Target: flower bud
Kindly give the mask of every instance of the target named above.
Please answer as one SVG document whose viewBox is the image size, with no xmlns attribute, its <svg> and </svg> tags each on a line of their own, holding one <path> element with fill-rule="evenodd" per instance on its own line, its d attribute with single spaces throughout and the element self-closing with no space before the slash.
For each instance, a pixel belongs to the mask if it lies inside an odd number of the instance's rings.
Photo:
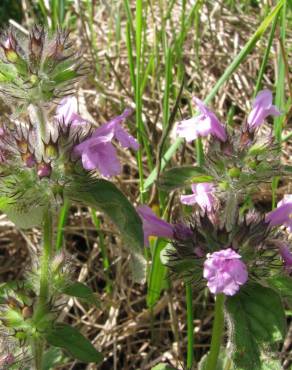
<svg viewBox="0 0 292 370">
<path fill-rule="evenodd" d="M 234 167 L 228 170 L 228 175 L 232 178 L 239 178 L 241 173 L 240 169 L 236 167 Z"/>
<path fill-rule="evenodd" d="M 52 170 L 51 164 L 50 163 L 46 163 L 42 162 L 38 164 L 37 169 L 37 173 L 40 178 L 49 177 L 50 177 Z"/>
<path fill-rule="evenodd" d="M 34 26 L 31 33 L 30 34 L 29 49 L 30 55 L 29 53 L 29 58 L 32 64 L 36 67 L 40 62 L 43 50 L 44 44 L 45 35 L 44 30 L 42 27 Z"/>
<path fill-rule="evenodd" d="M 13 64 L 17 62 L 19 58 L 19 57 L 16 51 L 16 41 L 12 33 L 10 32 L 7 37 L 1 44 L 2 47 L 4 51 L 7 61 L 13 63 Z"/>
<path fill-rule="evenodd" d="M 21 156 L 22 160 L 25 164 L 26 167 L 31 168 L 35 166 L 36 162 L 35 156 L 31 153 L 29 152 L 25 152 L 27 153 L 22 153 Z"/>
<path fill-rule="evenodd" d="M 27 319 L 32 317 L 33 315 L 33 311 L 32 307 L 25 306 L 22 310 L 22 315 L 24 319 Z"/>
<path fill-rule="evenodd" d="M 50 143 L 46 145 L 45 146 L 45 153 L 46 157 L 48 157 L 50 159 L 56 158 L 58 155 L 58 150 L 57 146 L 51 143 Z"/>
<path fill-rule="evenodd" d="M 1 369 L 6 369 L 6 367 L 11 365 L 14 364 L 15 360 L 15 358 L 13 354 L 11 353 L 9 353 L 2 356 L 2 354 L 0 358 L 0 363 Z"/>
</svg>

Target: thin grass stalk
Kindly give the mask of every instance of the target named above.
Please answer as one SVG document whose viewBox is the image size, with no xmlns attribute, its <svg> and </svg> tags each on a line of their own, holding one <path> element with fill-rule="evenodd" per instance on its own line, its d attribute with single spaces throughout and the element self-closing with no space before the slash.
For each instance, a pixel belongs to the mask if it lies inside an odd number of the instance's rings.
<svg viewBox="0 0 292 370">
<path fill-rule="evenodd" d="M 271 47 L 274 37 L 278 19 L 279 14 L 277 14 L 274 19 L 268 41 L 267 48 L 266 46 L 265 52 L 260 68 L 257 80 L 256 85 L 254 92 L 253 97 L 255 97 L 262 87 L 262 81 L 263 77 L 266 67 L 270 53 Z"/>
<path fill-rule="evenodd" d="M 285 103 L 285 61 L 280 47 L 280 51 L 278 59 L 278 71 L 276 87 L 276 92 L 275 103 L 278 108 L 282 111 L 284 111 Z M 277 142 L 281 144 L 284 118 L 283 115 L 274 118 L 274 131 Z M 281 28 L 280 37 L 282 45 L 285 45 L 286 31 L 286 1 L 281 11 Z M 276 194 L 280 177 L 274 177 L 272 181 L 272 209 L 276 208 Z"/>
<path fill-rule="evenodd" d="M 101 222 L 99 218 L 97 217 L 95 209 L 91 209 L 91 216 L 97 232 L 99 240 L 99 244 L 98 245 L 100 249 L 102 258 L 102 262 L 106 278 L 106 285 L 105 289 L 109 294 L 112 290 L 112 283 L 110 278 L 109 271 L 110 264 L 107 251 L 106 246 L 104 242 L 104 235 L 100 228 L 100 224 Z"/>
<path fill-rule="evenodd" d="M 96 33 L 94 29 L 94 2 L 87 0 L 86 1 L 86 6 L 88 17 L 84 17 L 86 22 L 87 18 L 88 18 L 88 26 L 90 34 L 90 38 L 91 50 L 95 65 L 96 75 L 98 76 L 99 69 L 98 58 L 98 53 L 97 42 Z"/>
<path fill-rule="evenodd" d="M 129 67 L 131 83 L 133 87 L 135 95 L 136 85 L 135 70 L 134 66 L 134 62 L 132 46 L 132 37 L 129 19 L 126 25 L 126 41 L 128 57 Z"/>
<path fill-rule="evenodd" d="M 138 141 L 140 146 L 137 155 L 138 166 L 139 176 L 139 183 L 140 199 L 141 203 L 144 203 L 145 196 L 144 193 L 144 184 L 143 161 L 142 155 L 143 149 L 143 138 L 142 134 L 143 132 L 142 109 L 141 83 L 141 59 L 142 37 L 142 6 L 143 0 L 136 0 L 136 87 L 135 92 L 136 114 L 136 121 L 138 137 Z"/>
<path fill-rule="evenodd" d="M 133 87 L 135 98 L 135 102 L 137 97 L 136 92 L 136 82 L 135 69 L 135 65 L 132 46 L 132 40 L 134 39 L 134 35 L 131 29 L 130 25 L 132 20 L 129 8 L 127 12 L 128 16 L 128 20 L 126 26 L 126 41 L 128 58 L 130 74 L 131 83 Z M 154 167 L 153 162 L 153 158 L 150 146 L 149 139 L 145 132 L 143 124 L 141 128 L 142 131 L 140 140 L 142 141 L 146 152 L 147 159 L 147 163 L 150 170 L 153 170 Z M 143 77 L 143 79 L 141 75 L 140 91 L 141 100 L 147 81 L 147 77 L 149 73 L 151 67 L 150 60 Z M 138 131 L 138 141 L 139 139 L 139 129 Z M 136 116 L 137 118 L 137 111 Z M 124 2 L 127 3 L 127 1 Z M 142 111 L 142 105 L 141 108 Z"/>
<path fill-rule="evenodd" d="M 278 69 L 276 87 L 276 91 L 275 104 L 279 109 L 283 110 L 285 106 L 285 65 L 282 53 L 280 51 L 278 59 Z M 284 119 L 282 115 L 274 118 L 274 130 L 276 139 L 280 144 L 282 135 L 282 127 Z M 285 45 L 286 31 L 286 2 L 285 2 L 281 12 L 281 29 L 280 36 L 282 44 Z"/>
<path fill-rule="evenodd" d="M 129 0 L 124 0 L 124 4 L 126 12 L 126 13 L 130 28 L 133 39 L 135 38 L 135 31 L 133 23 L 132 15 L 130 5 Z"/>
<path fill-rule="evenodd" d="M 42 13 L 44 17 L 45 25 L 48 26 L 48 19 L 49 17 L 46 7 L 44 0 L 39 0 L 38 3 L 39 6 Z"/>
<path fill-rule="evenodd" d="M 166 60 L 165 79 L 165 85 L 163 101 L 163 127 L 167 126 L 169 122 L 169 103 L 170 91 L 172 76 L 171 77 L 172 63 L 172 49 L 166 46 Z"/>
<path fill-rule="evenodd" d="M 126 40 L 128 59 L 130 74 L 131 83 L 133 87 L 135 97 L 136 99 L 136 85 L 135 68 L 135 64 L 133 54 L 132 44 L 133 36 L 133 32 L 131 31 L 130 20 L 128 19 L 126 26 Z M 153 170 L 154 167 L 153 162 L 153 158 L 150 147 L 149 140 L 145 132 L 144 126 L 141 127 L 143 131 L 141 135 L 147 157 L 147 163 L 150 170 Z M 149 73 L 152 63 L 149 61 L 141 83 L 140 90 L 141 90 L 140 94 L 142 95 L 146 85 Z M 129 16 L 131 19 L 131 12 Z M 139 139 L 139 132 L 138 134 L 138 141 Z"/>
<path fill-rule="evenodd" d="M 207 104 L 214 98 L 218 91 L 234 72 L 244 60 L 247 56 L 253 49 L 258 41 L 266 30 L 275 17 L 281 9 L 283 5 L 285 0 L 281 0 L 264 20 L 250 39 L 222 75 L 204 101 Z M 183 141 L 183 139 L 179 138 L 174 142 L 166 152 L 163 157 L 161 161 L 161 169 L 163 170 L 166 165 L 179 148 Z M 147 190 L 153 183 L 157 177 L 157 169 L 154 169 L 150 174 L 146 180 L 144 184 L 144 189 Z"/>
<path fill-rule="evenodd" d="M 190 282 L 186 282 L 185 284 L 186 290 L 186 295 L 187 317 L 187 370 L 191 370 L 193 365 L 194 357 L 194 337 L 193 310 L 192 291 L 192 287 Z"/>
</svg>

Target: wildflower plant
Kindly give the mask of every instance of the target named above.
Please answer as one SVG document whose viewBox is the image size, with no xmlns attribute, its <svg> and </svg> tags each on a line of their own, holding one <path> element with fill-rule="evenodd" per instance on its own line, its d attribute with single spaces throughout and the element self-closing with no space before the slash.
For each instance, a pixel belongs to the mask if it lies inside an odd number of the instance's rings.
<svg viewBox="0 0 292 370">
<path fill-rule="evenodd" d="M 40 26 L 35 26 L 26 38 L 18 36 L 11 28 L 1 34 L 0 49 L 0 92 L 11 108 L 13 114 L 1 118 L 0 137 L 0 208 L 20 229 L 41 226 L 43 230 L 43 240 L 26 280 L 2 284 L 0 288 L 1 332 L 9 341 L 2 340 L 6 353 L 0 358 L 0 364 L 18 368 L 20 362 L 28 362 L 33 369 L 43 369 L 44 357 L 49 346 L 61 348 L 74 358 L 83 362 L 101 362 L 102 355 L 77 329 L 58 321 L 58 314 L 68 296 L 76 297 L 89 304 L 97 304 L 97 299 L 94 292 L 84 284 L 72 281 L 65 251 L 56 249 L 56 220 L 61 207 L 67 201 L 99 209 L 108 215 L 120 230 L 125 241 L 135 255 L 140 254 L 143 246 L 142 223 L 133 206 L 111 181 L 104 179 L 121 173 L 121 166 L 112 140 L 116 139 L 123 147 L 137 150 L 139 143 L 121 126 L 132 112 L 128 110 L 109 122 L 97 128 L 78 114 L 74 87 L 88 69 L 74 48 L 68 32 L 60 29 L 51 35 Z"/>
<path fill-rule="evenodd" d="M 227 127 L 219 121 L 215 114 L 198 99 L 194 99 L 200 111 L 199 115 L 179 123 L 177 127 L 177 135 L 191 141 L 200 137 L 210 137 L 205 147 L 204 162 L 193 166 L 183 166 L 167 170 L 160 176 L 159 183 L 161 189 L 178 192 L 182 210 L 186 207 L 193 207 L 193 212 L 184 217 L 185 223 L 170 223 L 157 218 L 144 206 L 138 212 L 142 218 L 145 237 L 153 235 L 166 238 L 169 242 L 161 254 L 161 260 L 169 269 L 169 275 L 181 277 L 184 281 L 198 289 L 207 288 L 215 300 L 215 313 L 210 352 L 202 360 L 198 368 L 210 370 L 216 368 L 224 327 L 224 317 L 228 331 L 228 340 L 226 354 L 227 367 L 233 366 L 237 369 L 264 369 L 268 362 L 272 369 L 281 368 L 277 350 L 279 342 L 284 339 L 286 327 L 283 299 L 291 296 L 292 249 L 289 244 L 288 235 L 291 230 L 291 195 L 285 195 L 276 208 L 270 212 L 264 212 L 252 202 L 253 195 L 260 190 L 262 185 L 271 183 L 274 176 L 289 177 L 289 169 L 280 162 L 281 151 L 279 145 L 265 123 L 266 117 L 281 115 L 280 110 L 272 104 L 272 93 L 268 90 L 262 90 L 253 101 L 253 107 L 246 121 L 241 127 L 231 126 Z"/>
</svg>

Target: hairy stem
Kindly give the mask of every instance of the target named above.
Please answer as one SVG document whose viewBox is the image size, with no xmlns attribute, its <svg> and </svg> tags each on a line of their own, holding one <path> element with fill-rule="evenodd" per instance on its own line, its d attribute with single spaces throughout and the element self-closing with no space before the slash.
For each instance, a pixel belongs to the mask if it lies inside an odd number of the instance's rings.
<svg viewBox="0 0 292 370">
<path fill-rule="evenodd" d="M 215 309 L 215 313 L 212 333 L 211 346 L 206 365 L 205 370 L 212 370 L 216 369 L 216 367 L 220 351 L 221 342 L 224 329 L 224 314 L 223 310 L 224 306 L 225 296 L 224 294 L 219 294 L 216 296 Z"/>
<path fill-rule="evenodd" d="M 46 140 L 46 115 L 43 108 L 39 105 L 30 105 L 30 109 L 29 111 L 31 120 L 36 129 L 37 136 L 36 141 L 37 139 L 37 147 L 42 154 L 44 147 L 44 143 Z"/>
<path fill-rule="evenodd" d="M 49 289 L 49 283 L 50 279 L 49 272 L 49 268 L 52 255 L 52 244 L 53 238 L 52 215 L 50 210 L 47 210 L 44 216 L 43 225 L 43 246 L 42 255 L 40 261 L 40 287 L 38 300 L 33 318 L 36 328 L 38 328 L 41 322 L 44 317 L 48 312 L 48 303 L 50 298 Z M 36 333 L 32 346 L 35 365 L 35 370 L 42 370 L 42 362 L 44 346 L 44 342 L 42 338 Z"/>
</svg>

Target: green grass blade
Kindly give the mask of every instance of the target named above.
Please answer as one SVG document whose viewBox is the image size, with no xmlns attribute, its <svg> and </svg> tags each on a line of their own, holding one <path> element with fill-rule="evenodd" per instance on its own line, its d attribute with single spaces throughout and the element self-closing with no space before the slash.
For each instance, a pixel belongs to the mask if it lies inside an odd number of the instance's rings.
<svg viewBox="0 0 292 370">
<path fill-rule="evenodd" d="M 284 3 L 284 0 L 278 1 L 278 3 L 270 13 L 263 21 L 253 35 L 233 61 L 225 71 L 221 77 L 217 82 L 209 94 L 206 98 L 204 102 L 207 104 L 212 100 L 222 86 L 230 77 L 238 67 L 242 63 L 246 57 L 254 48 L 257 42 L 261 37 L 281 9 Z M 161 169 L 163 169 L 176 151 L 180 146 L 183 141 L 180 137 L 174 142 L 166 152 L 163 157 L 161 163 Z M 154 169 L 150 174 L 143 185 L 145 190 L 149 188 L 157 178 L 157 169 Z"/>
<path fill-rule="evenodd" d="M 104 240 L 104 233 L 101 231 L 100 226 L 101 220 L 97 217 L 95 209 L 91 209 L 91 215 L 93 223 L 95 226 L 98 236 L 99 241 L 98 245 L 100 249 L 102 258 L 102 262 L 105 274 L 106 280 L 106 285 L 105 289 L 109 294 L 112 290 L 112 283 L 109 272 L 110 264 L 106 247 Z"/>
<path fill-rule="evenodd" d="M 255 90 L 253 96 L 255 97 L 262 87 L 262 81 L 264 73 L 268 60 L 272 43 L 272 42 L 274 38 L 276 28 L 278 20 L 279 12 L 275 17 L 273 22 L 272 25 L 271 31 L 269 37 L 268 42 L 260 69 L 256 85 Z"/>
<path fill-rule="evenodd" d="M 137 158 L 139 175 L 139 184 L 140 198 L 142 204 L 144 201 L 144 178 L 142 158 L 143 146 L 143 132 L 142 109 L 141 81 L 141 61 L 142 39 L 142 23 L 143 25 L 142 16 L 142 0 L 136 0 L 136 85 L 135 92 L 136 114 L 136 123 L 137 127 L 138 139 L 140 146 L 137 154 Z"/>
<path fill-rule="evenodd" d="M 280 110 L 284 111 L 285 105 L 285 65 L 283 56 L 280 51 L 278 62 L 278 72 L 276 86 L 276 91 L 275 104 Z M 284 119 L 284 115 L 278 116 L 280 117 L 275 117 L 274 122 L 274 131 L 276 139 L 281 143 L 282 132 L 282 128 Z M 285 3 L 281 12 L 281 31 L 280 36 L 282 45 L 285 45 L 286 31 L 286 3 Z"/>
<path fill-rule="evenodd" d="M 276 84 L 276 91 L 275 104 L 283 113 L 285 109 L 285 63 L 284 58 L 282 52 L 280 52 L 278 62 L 278 72 Z M 283 124 L 285 117 L 284 113 L 283 115 L 274 118 L 274 131 L 276 139 L 280 144 L 282 139 L 282 134 Z M 286 31 L 286 2 L 282 8 L 281 15 L 281 30 L 280 37 L 282 45 L 285 45 Z M 276 194 L 280 177 L 274 177 L 272 183 L 272 209 L 276 208 Z"/>
<path fill-rule="evenodd" d="M 132 35 L 134 37 L 135 32 L 133 23 L 133 19 L 130 6 L 129 0 L 124 0 L 125 12 L 126 10 L 127 17 L 129 24 Z"/>
<path fill-rule="evenodd" d="M 187 317 L 187 370 L 191 370 L 192 368 L 193 363 L 194 359 L 194 331 L 193 316 L 193 312 L 192 291 L 192 287 L 191 283 L 187 282 L 185 283 L 186 291 L 186 295 Z"/>
<path fill-rule="evenodd" d="M 57 229 L 56 246 L 56 250 L 57 252 L 61 250 L 63 245 L 64 232 L 64 228 L 67 222 L 70 207 L 70 203 L 68 199 L 65 199 L 60 211 Z"/>
<path fill-rule="evenodd" d="M 130 24 L 128 20 L 126 27 L 126 41 L 128 57 L 129 66 L 131 83 L 134 89 L 134 93 L 136 88 L 136 83 L 134 66 L 134 62 L 132 46 Z"/>
<path fill-rule="evenodd" d="M 169 105 L 170 89 L 172 78 L 171 74 L 172 66 L 172 52 L 171 48 L 167 48 L 166 55 L 166 60 L 165 81 L 165 87 L 163 101 L 163 125 L 164 127 L 168 126 L 169 120 Z"/>
<path fill-rule="evenodd" d="M 149 278 L 147 293 L 147 307 L 152 308 L 159 298 L 165 282 L 166 275 L 167 269 L 161 262 L 160 258 L 160 254 L 163 249 L 167 244 L 164 240 L 158 239 L 154 242 L 153 252 L 152 263 L 150 271 Z"/>
</svg>

